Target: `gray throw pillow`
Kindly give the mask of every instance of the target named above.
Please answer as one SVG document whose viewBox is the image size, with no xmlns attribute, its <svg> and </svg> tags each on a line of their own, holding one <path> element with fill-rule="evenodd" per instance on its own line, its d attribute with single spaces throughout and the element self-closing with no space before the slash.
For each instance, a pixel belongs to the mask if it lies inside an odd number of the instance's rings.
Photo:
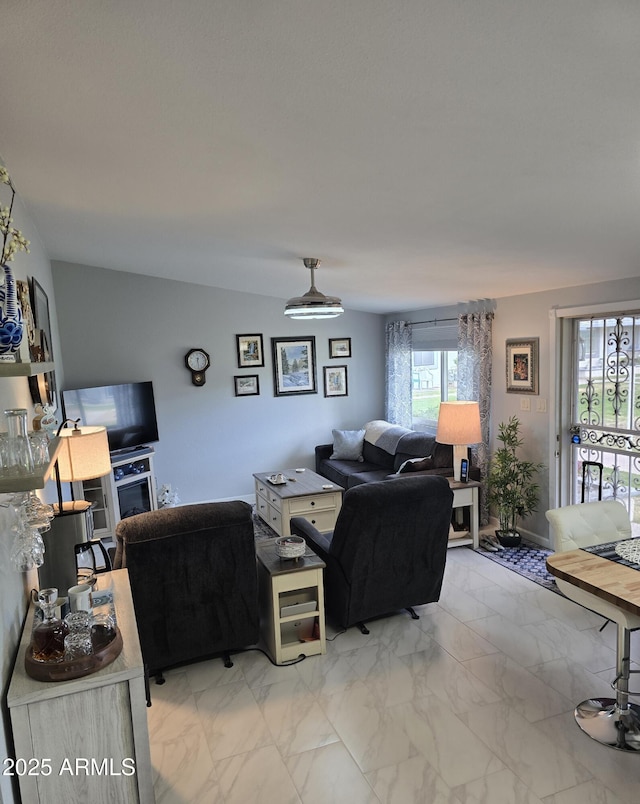
<svg viewBox="0 0 640 804">
<path fill-rule="evenodd" d="M 333 430 L 333 452 L 329 458 L 339 460 L 349 460 L 363 462 L 363 456 L 362 454 L 365 434 L 365 429 L 359 430 Z"/>
</svg>

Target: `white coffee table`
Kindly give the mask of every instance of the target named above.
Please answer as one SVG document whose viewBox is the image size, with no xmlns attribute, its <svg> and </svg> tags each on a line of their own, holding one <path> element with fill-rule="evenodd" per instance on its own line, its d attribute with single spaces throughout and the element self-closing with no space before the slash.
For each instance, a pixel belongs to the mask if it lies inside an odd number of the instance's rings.
<svg viewBox="0 0 640 804">
<path fill-rule="evenodd" d="M 290 517 L 303 516 L 321 532 L 333 530 L 342 502 L 342 488 L 307 468 L 304 472 L 298 472 L 294 469 L 277 469 L 270 472 L 254 473 L 256 498 L 256 512 L 280 536 L 290 536 Z M 271 483 L 267 478 L 278 473 L 284 474 L 286 482 L 280 485 Z"/>
</svg>

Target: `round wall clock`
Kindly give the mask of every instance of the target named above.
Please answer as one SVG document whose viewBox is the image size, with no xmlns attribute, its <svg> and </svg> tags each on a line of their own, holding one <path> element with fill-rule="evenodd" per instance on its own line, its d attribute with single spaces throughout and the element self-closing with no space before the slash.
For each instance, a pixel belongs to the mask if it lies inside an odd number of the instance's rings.
<svg viewBox="0 0 640 804">
<path fill-rule="evenodd" d="M 210 358 L 207 352 L 200 348 L 196 348 L 189 350 L 185 357 L 185 365 L 190 370 L 192 378 L 192 383 L 197 386 L 203 386 L 206 381 L 205 371 L 210 367 Z"/>
</svg>

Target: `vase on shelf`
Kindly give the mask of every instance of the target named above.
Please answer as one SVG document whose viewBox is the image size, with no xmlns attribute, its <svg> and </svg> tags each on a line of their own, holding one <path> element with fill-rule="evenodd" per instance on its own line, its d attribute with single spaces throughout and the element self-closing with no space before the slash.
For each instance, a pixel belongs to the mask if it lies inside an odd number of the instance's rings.
<svg viewBox="0 0 640 804">
<path fill-rule="evenodd" d="M 9 264 L 5 263 L 1 267 L 4 272 L 4 283 L 0 288 L 0 361 L 9 362 L 15 362 L 15 356 L 20 348 L 24 332 L 22 312 L 18 301 L 15 281 Z"/>
</svg>

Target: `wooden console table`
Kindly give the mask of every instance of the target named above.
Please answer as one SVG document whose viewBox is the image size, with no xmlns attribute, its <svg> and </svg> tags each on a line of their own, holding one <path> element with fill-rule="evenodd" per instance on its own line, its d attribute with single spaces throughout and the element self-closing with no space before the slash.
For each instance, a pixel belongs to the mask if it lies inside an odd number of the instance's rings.
<svg viewBox="0 0 640 804">
<path fill-rule="evenodd" d="M 52 682 L 37 681 L 26 674 L 24 663 L 25 653 L 30 642 L 35 608 L 33 603 L 28 613 L 7 698 L 13 732 L 16 760 L 24 760 L 35 774 L 18 773 L 22 801 L 31 804 L 58 804 L 66 802 L 153 804 L 154 799 L 147 720 L 144 668 L 127 571 L 123 568 L 100 576 L 100 589 L 112 584 L 117 621 L 123 640 L 123 650 L 111 664 L 92 674 L 75 680 Z"/>
</svg>

